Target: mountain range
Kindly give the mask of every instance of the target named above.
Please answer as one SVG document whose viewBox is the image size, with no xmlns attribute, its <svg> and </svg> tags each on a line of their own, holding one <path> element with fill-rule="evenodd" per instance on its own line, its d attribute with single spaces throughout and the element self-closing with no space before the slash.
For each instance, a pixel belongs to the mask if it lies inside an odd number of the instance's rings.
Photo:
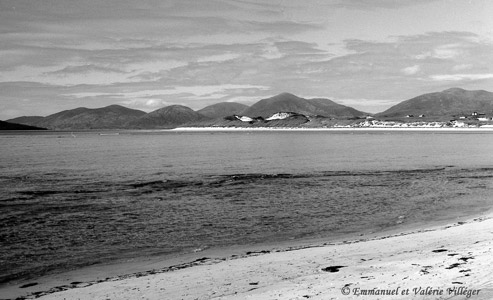
<svg viewBox="0 0 493 300">
<path fill-rule="evenodd" d="M 173 105 L 161 108 L 149 113 L 116 105 L 93 109 L 83 107 L 64 111 L 44 117 L 38 116 L 26 116 L 7 120 L 7 122 L 57 130 L 117 129 L 160 129 L 186 126 L 297 126 L 314 120 L 313 124 L 328 124 L 325 120 L 338 119 L 342 120 L 362 118 L 370 114 L 337 103 L 331 100 L 322 98 L 308 99 L 302 98 L 289 93 L 283 93 L 272 97 L 260 100 L 251 106 L 230 102 L 217 103 L 196 111 L 181 105 Z M 421 95 L 395 105 L 383 112 L 374 115 L 378 118 L 400 118 L 409 115 L 425 115 L 429 117 L 453 117 L 459 115 L 470 115 L 475 112 L 493 115 L 493 93 L 485 91 L 469 91 L 458 88 L 451 88 L 443 91 Z M 268 118 L 279 112 L 286 112 L 291 114 L 284 119 L 269 120 Z"/>
</svg>

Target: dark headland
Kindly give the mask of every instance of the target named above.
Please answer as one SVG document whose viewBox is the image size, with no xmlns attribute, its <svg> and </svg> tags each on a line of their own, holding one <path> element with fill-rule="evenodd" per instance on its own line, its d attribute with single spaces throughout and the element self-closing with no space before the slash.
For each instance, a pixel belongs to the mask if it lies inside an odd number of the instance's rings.
<svg viewBox="0 0 493 300">
<path fill-rule="evenodd" d="M 0 121 L 0 130 L 46 130 L 46 128 L 42 128 L 34 126 L 32 126 L 21 124 L 14 123 L 2 121 Z"/>
</svg>

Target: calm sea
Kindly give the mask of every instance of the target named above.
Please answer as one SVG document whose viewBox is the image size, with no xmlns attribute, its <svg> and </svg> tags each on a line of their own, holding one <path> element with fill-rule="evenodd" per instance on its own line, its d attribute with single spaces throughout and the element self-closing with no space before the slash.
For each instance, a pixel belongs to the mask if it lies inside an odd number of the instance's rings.
<svg viewBox="0 0 493 300">
<path fill-rule="evenodd" d="M 93 132 L 73 132 L 0 133 L 0 283 L 29 278 L 117 259 L 192 252 L 208 248 L 258 244 L 310 238 L 330 238 L 337 235 L 389 229 L 406 224 L 427 222 L 454 214 L 467 214 L 491 207 L 493 182 L 493 133 L 348 131 L 304 132 L 277 131 L 259 132 L 151 132 L 135 131 L 112 135 Z"/>
</svg>

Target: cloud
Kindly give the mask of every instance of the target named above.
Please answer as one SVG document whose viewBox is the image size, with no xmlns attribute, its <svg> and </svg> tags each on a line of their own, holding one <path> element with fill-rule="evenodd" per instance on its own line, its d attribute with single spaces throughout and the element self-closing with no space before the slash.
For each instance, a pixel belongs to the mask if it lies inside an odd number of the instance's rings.
<svg viewBox="0 0 493 300">
<path fill-rule="evenodd" d="M 281 5 L 274 6 L 266 4 L 249 5 L 225 1 L 193 1 L 175 0 L 161 1 L 143 0 L 138 2 L 109 0 L 105 1 L 90 0 L 83 5 L 73 0 L 50 3 L 44 0 L 40 0 L 33 4 L 31 1 L 17 0 L 0 11 L 0 28 L 7 28 L 11 32 L 16 32 L 13 38 L 28 41 L 32 45 L 41 45 L 48 46 L 47 43 L 57 40 L 56 44 L 75 49 L 79 46 L 89 50 L 108 49 L 106 44 L 120 40 L 148 40 L 174 42 L 219 41 L 230 41 L 247 38 L 253 34 L 273 35 L 294 34 L 323 28 L 312 22 L 303 22 L 284 18 Z M 10 6 L 16 6 L 16 11 L 11 11 Z M 93 48 L 86 48 L 90 44 Z"/>
<path fill-rule="evenodd" d="M 414 96 L 421 92 L 444 89 L 441 79 L 447 79 L 449 83 L 452 78 L 470 79 L 475 78 L 483 78 L 488 76 L 452 76 L 457 72 L 457 65 L 465 69 L 467 65 L 468 74 L 488 74 L 493 73 L 493 44 L 486 40 L 478 39 L 476 34 L 463 32 L 431 32 L 431 33 L 409 36 L 396 36 L 383 41 L 374 41 L 351 39 L 344 41 L 347 53 L 320 61 L 309 61 L 296 65 L 296 69 L 302 78 L 304 85 L 296 84 L 296 80 L 284 79 L 284 86 L 310 86 L 310 90 L 301 88 L 303 93 L 327 95 L 327 90 L 332 95 L 342 99 L 361 98 L 354 95 L 363 95 L 369 99 L 389 99 L 404 100 Z M 432 53 L 424 57 L 418 57 L 424 53 Z M 432 75 L 448 75 L 435 77 Z"/>
<path fill-rule="evenodd" d="M 401 69 L 402 72 L 407 75 L 413 75 L 419 72 L 420 71 L 420 67 L 419 65 L 416 65 L 412 66 Z"/>
<path fill-rule="evenodd" d="M 262 57 L 268 59 L 277 59 L 283 57 L 283 55 L 275 45 L 266 45 L 266 47 L 264 49 L 264 53 L 261 54 Z"/>
<path fill-rule="evenodd" d="M 415 58 L 419 60 L 423 60 L 428 58 L 447 59 L 452 59 L 456 58 L 461 55 L 463 51 L 460 44 L 453 44 L 449 45 L 445 45 L 439 46 L 432 50 L 421 53 L 415 56 Z"/>
<path fill-rule="evenodd" d="M 333 101 L 340 104 L 352 107 L 361 111 L 371 113 L 375 113 L 380 112 L 400 102 L 399 100 L 395 99 L 379 99 L 371 98 L 373 99 L 367 98 L 346 98 L 328 97 Z"/>
<path fill-rule="evenodd" d="M 470 81 L 477 80 L 489 79 L 493 78 L 493 73 L 487 73 L 485 74 L 447 74 L 435 75 L 431 75 L 430 78 L 435 81 L 461 81 L 466 80 Z"/>
<path fill-rule="evenodd" d="M 237 95 L 232 97 L 228 100 L 225 102 L 234 102 L 241 103 L 247 105 L 251 105 L 263 98 L 266 98 L 273 95 L 267 93 L 263 96 L 259 95 L 255 96 L 251 96 Z M 212 104 L 214 103 L 210 103 L 208 104 Z"/>
<path fill-rule="evenodd" d="M 283 40 L 281 41 L 276 41 L 273 43 L 278 50 L 283 53 L 288 54 L 327 54 L 326 51 L 322 50 L 318 48 L 318 44 L 299 41 L 293 40 Z"/>
<path fill-rule="evenodd" d="M 155 96 L 162 95 L 160 96 L 167 95 L 166 96 L 170 95 L 187 94 L 197 96 L 206 96 L 215 93 L 222 92 L 230 90 L 245 89 L 264 89 L 268 88 L 264 86 L 246 85 L 241 85 L 225 84 L 223 85 L 195 86 L 182 86 L 165 89 L 141 90 L 129 92 L 113 93 L 102 93 L 86 92 L 67 94 L 64 96 L 69 96 L 79 98 L 102 96 L 103 95 L 107 96 L 112 95 L 112 96 L 119 95 L 123 98 L 146 97 Z"/>
<path fill-rule="evenodd" d="M 240 55 L 239 54 L 229 53 L 223 53 L 225 54 L 220 54 L 202 57 L 201 57 L 196 61 L 200 63 L 205 62 L 221 62 L 235 59 L 236 58 L 240 57 Z"/>
<path fill-rule="evenodd" d="M 345 0 L 336 0 L 329 4 L 334 6 L 339 7 L 354 9 L 369 10 L 373 10 L 377 8 L 398 9 L 404 7 L 425 4 L 439 0 L 416 0 L 412 1 L 404 0 L 353 0 L 349 1 Z"/>
<path fill-rule="evenodd" d="M 84 74 L 96 72 L 111 73 L 125 73 L 124 71 L 114 68 L 104 67 L 93 65 L 81 65 L 77 66 L 68 66 L 62 69 L 45 73 L 47 75 L 60 75 L 65 76 L 71 74 Z"/>
<path fill-rule="evenodd" d="M 182 86 L 172 87 L 165 89 L 143 89 L 138 87 L 134 90 L 130 91 L 122 92 L 116 89 L 108 92 L 88 92 L 82 91 L 65 94 L 63 96 L 68 98 L 77 99 L 111 99 L 127 106 L 144 110 L 154 109 L 165 105 L 176 104 L 184 104 L 194 108 L 200 107 L 202 103 L 207 103 L 210 99 L 214 103 L 221 99 L 225 101 L 229 100 L 236 95 L 244 95 L 254 91 L 268 90 L 268 87 L 257 85 L 246 85 L 225 84 L 223 85 L 193 86 Z"/>
<path fill-rule="evenodd" d="M 433 57 L 441 59 L 450 59 L 458 57 L 462 52 L 460 48 L 461 48 L 461 44 L 446 44 L 448 45 L 443 45 L 438 47 L 434 49 L 432 56 Z"/>
<path fill-rule="evenodd" d="M 122 104 L 128 107 L 145 111 L 149 111 L 154 110 L 174 104 L 178 104 L 176 103 L 171 103 L 163 99 L 157 98 L 149 98 L 147 99 L 133 99 L 121 101 L 120 104 Z"/>
<path fill-rule="evenodd" d="M 52 102 L 52 110 L 73 106 L 108 104 L 125 101 L 144 108 L 162 104 L 183 103 L 196 107 L 218 101 L 250 101 L 286 91 L 301 95 L 333 95 L 341 99 L 359 99 L 369 106 L 373 99 L 392 99 L 409 96 L 449 84 L 469 84 L 493 73 L 493 44 L 460 22 L 444 23 L 453 21 L 453 13 L 434 19 L 434 12 L 443 12 L 444 3 L 423 4 L 431 1 L 367 0 L 308 0 L 302 3 L 296 0 L 267 3 L 259 0 L 220 0 L 200 1 L 194 0 L 142 1 L 88 0 L 83 3 L 75 0 L 55 1 L 5 0 L 0 3 L 0 85 L 19 82 L 32 82 L 20 88 L 1 89 L 1 102 L 13 107 L 26 98 L 44 108 Z M 486 28 L 490 19 L 472 13 L 477 10 L 470 10 L 464 24 L 477 19 Z M 472 6 L 451 1 L 451 13 Z M 375 100 L 376 107 L 383 105 Z"/>
</svg>

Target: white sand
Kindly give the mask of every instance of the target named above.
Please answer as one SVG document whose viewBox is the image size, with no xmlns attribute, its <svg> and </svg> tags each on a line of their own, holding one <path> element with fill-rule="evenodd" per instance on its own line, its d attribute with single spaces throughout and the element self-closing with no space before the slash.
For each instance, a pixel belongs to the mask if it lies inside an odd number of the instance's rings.
<svg viewBox="0 0 493 300">
<path fill-rule="evenodd" d="M 356 241 L 283 252 L 277 252 L 221 261 L 205 261 L 201 265 L 169 272 L 106 282 L 46 295 L 38 299 L 231 299 L 452 299 L 493 299 L 493 218 L 490 216 L 430 229 L 367 240 Z M 364 295 L 365 290 L 378 294 L 384 289 L 395 295 Z M 332 266 L 344 266 L 337 272 L 327 272 L 322 269 Z M 345 286 L 349 295 L 343 295 L 342 290 Z M 449 290 L 455 288 L 456 292 L 464 295 L 457 295 Z M 432 295 L 421 294 L 426 291 Z"/>
</svg>

